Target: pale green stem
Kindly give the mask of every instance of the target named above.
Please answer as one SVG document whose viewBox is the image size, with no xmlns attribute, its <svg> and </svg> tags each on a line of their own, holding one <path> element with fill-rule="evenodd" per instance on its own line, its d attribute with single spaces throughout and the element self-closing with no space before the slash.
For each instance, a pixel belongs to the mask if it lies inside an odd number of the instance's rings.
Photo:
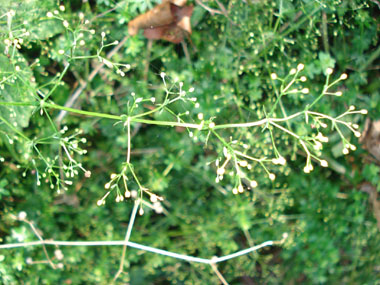
<svg viewBox="0 0 380 285">
<path fill-rule="evenodd" d="M 130 118 L 128 118 L 127 120 L 127 124 L 128 140 L 128 144 L 127 148 L 128 146 L 127 153 L 127 161 L 128 165 L 130 163 L 130 159 L 131 145 L 131 140 L 130 123 Z"/>
<path fill-rule="evenodd" d="M 27 137 L 20 131 L 17 129 L 5 119 L 1 116 L 0 115 L 0 120 L 4 122 L 9 128 L 20 136 L 27 141 L 30 142 L 31 140 Z"/>
</svg>

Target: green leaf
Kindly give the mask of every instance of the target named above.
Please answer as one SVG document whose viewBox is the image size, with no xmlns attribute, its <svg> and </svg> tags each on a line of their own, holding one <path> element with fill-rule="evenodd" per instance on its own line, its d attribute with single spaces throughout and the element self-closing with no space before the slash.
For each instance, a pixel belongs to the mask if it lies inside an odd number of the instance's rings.
<svg viewBox="0 0 380 285">
<path fill-rule="evenodd" d="M 12 55 L 8 58 L 7 55 L 0 54 L 0 67 L 1 65 L 0 76 L 2 79 L 0 87 L 0 101 L 11 102 L 27 102 L 34 101 L 34 97 L 36 93 L 35 85 L 32 80 L 32 72 L 23 56 L 15 49 L 11 51 Z M 16 128 L 19 129 L 24 128 L 28 126 L 33 107 L 29 106 L 0 106 L 0 110 L 1 116 Z M 0 130 L 8 130 L 9 128 L 2 124 L 0 124 Z M 0 50 L 5 50 L 5 46 L 0 44 Z"/>
<path fill-rule="evenodd" d="M 7 30 L 17 37 L 19 33 L 23 33 L 21 28 L 27 28 L 26 30 L 28 33 L 27 38 L 32 40 L 49 38 L 63 31 L 64 29 L 61 20 L 46 17 L 48 11 L 52 13 L 58 8 L 56 5 L 56 1 L 52 0 L 46 0 L 42 1 L 34 0 L 16 1 L 0 0 L 0 16 L 13 10 L 14 14 L 12 17 L 7 16 L 7 24 L 0 24 L 0 30 Z"/>
<path fill-rule="evenodd" d="M 324 52 L 320 52 L 319 55 L 319 59 L 322 70 L 325 74 L 326 75 L 325 71 L 326 73 L 327 68 L 334 68 L 335 64 L 335 59 L 332 58 L 329 54 Z"/>
</svg>

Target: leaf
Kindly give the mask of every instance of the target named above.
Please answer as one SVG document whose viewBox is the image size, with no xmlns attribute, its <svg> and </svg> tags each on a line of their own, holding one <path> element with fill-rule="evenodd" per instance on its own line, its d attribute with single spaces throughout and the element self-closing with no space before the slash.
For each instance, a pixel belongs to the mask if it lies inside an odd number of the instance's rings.
<svg viewBox="0 0 380 285">
<path fill-rule="evenodd" d="M 20 27 L 24 26 L 27 30 L 28 34 L 27 38 L 31 40 L 40 39 L 47 39 L 63 31 L 64 29 L 61 21 L 57 19 L 49 18 L 46 15 L 48 11 L 52 11 L 56 8 L 56 4 L 54 0 L 38 1 L 39 0 L 17 1 L 0 0 L 0 16 L 10 11 L 16 12 L 11 18 L 10 21 L 5 21 L 5 25 L 0 23 L 0 31 L 6 31 L 16 29 L 18 30 L 13 32 L 13 36 L 18 36 L 21 30 Z"/>
<path fill-rule="evenodd" d="M 191 22 L 192 26 L 196 26 L 202 20 L 206 13 L 206 10 L 201 7 L 197 6 L 198 7 L 194 7 L 193 12 L 193 14 L 191 16 Z"/>
<path fill-rule="evenodd" d="M 0 101 L 11 102 L 29 102 L 34 100 L 34 95 L 36 92 L 35 85 L 32 81 L 32 72 L 22 55 L 15 50 L 13 58 L 9 58 L 1 52 L 0 57 L 0 77 L 3 82 L 0 87 Z M 1 116 L 18 129 L 24 128 L 28 126 L 33 107 L 17 106 L 0 106 L 0 112 Z M 4 124 L 0 124 L 0 130 L 9 130 Z M 0 44 L 0 49 L 2 52 L 5 48 L 4 45 Z"/>
<path fill-rule="evenodd" d="M 330 54 L 324 52 L 320 52 L 319 55 L 319 59 L 322 70 L 325 73 L 328 67 L 329 68 L 334 68 L 335 64 L 335 59 L 333 59 L 330 55 Z"/>
<path fill-rule="evenodd" d="M 369 201 L 372 205 L 373 214 L 375 217 L 377 221 L 377 225 L 379 230 L 380 230 L 380 203 L 378 200 L 378 193 L 375 186 L 367 182 L 365 182 L 361 185 L 360 190 L 369 194 Z"/>
<path fill-rule="evenodd" d="M 380 120 L 375 121 L 371 121 L 368 117 L 365 125 L 365 129 L 364 129 L 359 142 L 362 144 L 364 148 L 368 150 L 368 152 L 372 154 L 376 159 L 380 161 Z"/>
<path fill-rule="evenodd" d="M 187 2 L 182 0 L 167 0 L 129 22 L 128 29 L 129 34 L 133 36 L 137 33 L 139 29 L 144 29 L 144 35 L 146 38 L 155 40 L 162 39 L 175 43 L 180 43 L 183 39 L 184 35 L 191 34 L 191 17 L 193 10 L 193 6 L 182 6 Z"/>
<path fill-rule="evenodd" d="M 169 2 L 165 2 L 156 6 L 152 9 L 141 15 L 129 22 L 128 27 L 128 31 L 131 36 L 136 35 L 139 29 L 143 29 L 162 26 L 170 24 L 174 21 L 174 17 L 171 11 L 171 6 Z"/>
</svg>

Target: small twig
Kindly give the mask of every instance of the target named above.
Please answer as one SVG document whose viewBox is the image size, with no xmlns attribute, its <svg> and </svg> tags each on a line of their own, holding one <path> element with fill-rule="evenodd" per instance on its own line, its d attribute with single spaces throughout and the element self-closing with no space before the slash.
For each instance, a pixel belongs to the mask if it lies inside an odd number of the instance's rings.
<svg viewBox="0 0 380 285">
<path fill-rule="evenodd" d="M 365 63 L 363 63 L 359 69 L 359 72 L 361 72 L 367 69 L 368 66 L 374 61 L 379 58 L 380 54 L 380 45 L 371 55 L 367 60 Z"/>
<path fill-rule="evenodd" d="M 360 190 L 369 194 L 369 202 L 373 203 L 372 204 L 373 214 L 377 221 L 377 226 L 380 232 L 380 203 L 377 198 L 378 198 L 378 193 L 375 186 L 374 186 L 368 182 L 364 182 L 359 188 Z"/>
<path fill-rule="evenodd" d="M 104 62 L 102 62 L 93 70 L 85 81 L 81 81 L 80 86 L 75 91 L 69 98 L 66 102 L 64 106 L 67 107 L 71 107 L 76 101 L 82 92 L 87 86 L 87 84 L 93 80 L 94 78 L 104 66 Z M 126 36 L 107 54 L 106 58 L 108 59 L 112 57 L 124 44 L 128 38 L 130 36 Z M 59 113 L 59 114 L 56 119 L 58 125 L 60 125 L 64 117 L 66 116 L 67 112 L 63 110 Z"/>
<path fill-rule="evenodd" d="M 228 18 L 228 13 L 223 4 L 221 3 L 217 0 L 215 0 L 218 5 L 220 8 L 223 14 Z"/>
<path fill-rule="evenodd" d="M 375 0 L 370 0 L 371 2 L 377 5 L 380 10 L 380 5 L 379 1 Z"/>
<path fill-rule="evenodd" d="M 216 265 L 216 264 L 211 263 L 211 265 L 210 263 L 211 267 L 219 279 L 222 283 L 224 285 L 228 285 L 228 283 L 218 269 Z"/>
<path fill-rule="evenodd" d="M 122 2 L 118 3 L 115 5 L 116 6 L 112 8 L 97 15 L 89 22 L 92 22 L 98 18 L 102 17 L 111 12 L 117 9 L 118 8 L 120 8 L 117 6 L 121 6 L 122 3 L 120 3 Z"/>
<path fill-rule="evenodd" d="M 256 246 L 243 250 L 237 252 L 226 256 L 220 257 L 215 257 L 211 259 L 200 258 L 172 252 L 156 248 L 151 247 L 128 241 L 124 240 L 120 241 L 59 241 L 43 240 L 31 242 L 19 243 L 8 244 L 0 245 L 0 249 L 7 249 L 19 247 L 26 247 L 38 245 L 46 245 L 69 246 L 115 246 L 126 245 L 126 246 L 146 251 L 166 256 L 183 260 L 190 262 L 194 262 L 206 264 L 213 264 L 221 262 L 241 256 L 268 246 L 283 244 L 285 236 L 281 241 L 267 241 Z"/>
<path fill-rule="evenodd" d="M 153 147 L 151 148 L 144 148 L 131 150 L 130 154 L 133 155 L 146 155 L 153 154 L 158 152 L 163 151 L 163 148 L 159 147 Z M 133 137 L 133 134 L 132 135 Z"/>
<path fill-rule="evenodd" d="M 213 16 L 215 14 L 219 14 L 223 15 L 224 14 L 223 12 L 219 10 L 213 9 L 207 6 L 200 0 L 196 0 L 196 3 L 201 6 L 206 10 Z"/>
<path fill-rule="evenodd" d="M 322 33 L 324 49 L 326 53 L 329 53 L 329 48 L 328 35 L 327 20 L 327 16 L 325 12 L 322 12 Z"/>
<path fill-rule="evenodd" d="M 282 26 L 281 27 L 279 31 L 281 33 L 289 27 L 292 23 L 293 22 L 296 22 L 302 15 L 304 13 L 301 11 L 299 11 L 296 15 L 292 21 L 292 22 L 289 22 L 286 23 Z"/>
<path fill-rule="evenodd" d="M 228 14 L 228 12 L 225 8 L 224 5 L 217 0 L 216 1 L 218 5 L 220 8 L 220 10 L 214 9 L 207 6 L 200 0 L 196 0 L 196 3 L 201 6 L 206 10 L 213 16 L 215 15 L 213 14 L 218 14 L 223 15 L 232 23 L 230 24 L 236 25 L 230 18 Z"/>
<path fill-rule="evenodd" d="M 187 46 L 186 42 L 185 41 L 181 41 L 181 42 L 185 56 L 186 59 L 189 64 L 191 64 L 191 60 Z"/>
<path fill-rule="evenodd" d="M 147 45 L 147 53 L 145 61 L 144 73 L 143 77 L 145 82 L 147 82 L 148 78 L 149 67 L 150 59 L 150 54 L 152 46 L 153 40 L 149 39 Z"/>
<path fill-rule="evenodd" d="M 62 148 L 60 144 L 58 150 L 58 155 L 59 171 L 60 178 L 63 182 L 65 178 L 63 168 L 64 170 L 63 165 L 64 165 L 63 161 Z"/>
<path fill-rule="evenodd" d="M 119 269 L 115 276 L 113 280 L 115 281 L 123 271 L 125 258 L 126 251 L 128 242 L 129 242 L 130 237 L 135 219 L 137 211 L 139 204 L 140 203 L 138 199 L 136 200 L 135 201 L 134 206 L 132 211 L 131 216 L 126 233 L 126 237 L 125 235 L 123 250 L 121 258 L 120 265 Z"/>
<path fill-rule="evenodd" d="M 56 267 L 55 265 L 50 258 L 46 248 L 44 244 L 45 242 L 41 235 L 39 234 L 37 229 L 34 227 L 33 223 L 28 220 L 24 218 L 22 219 L 15 217 L 14 218 L 16 219 L 24 222 L 28 224 L 31 228 L 34 233 L 37 237 L 42 243 L 43 250 L 48 262 L 53 269 L 56 269 Z"/>
</svg>

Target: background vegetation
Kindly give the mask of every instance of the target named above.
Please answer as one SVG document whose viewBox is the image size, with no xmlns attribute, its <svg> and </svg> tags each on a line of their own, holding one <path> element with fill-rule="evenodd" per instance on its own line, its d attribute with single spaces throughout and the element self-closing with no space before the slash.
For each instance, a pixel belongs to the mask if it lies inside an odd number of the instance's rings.
<svg viewBox="0 0 380 285">
<path fill-rule="evenodd" d="M 373 203 L 361 188 L 362 184 L 371 185 L 379 190 L 379 162 L 360 147 L 357 136 L 364 128 L 366 110 L 370 119 L 378 119 L 380 107 L 379 79 L 379 2 L 354 0 L 202 1 L 187 1 L 195 6 L 191 20 L 193 32 L 183 45 L 154 40 L 148 53 L 148 41 L 141 32 L 133 37 L 127 37 L 120 50 L 106 60 L 106 55 L 128 34 L 127 23 L 160 2 L 151 0 L 117 1 L 109 0 L 75 1 L 0 1 L 0 190 L 1 208 L 0 239 L 2 244 L 37 240 L 28 224 L 14 217 L 32 221 L 44 239 L 65 240 L 124 240 L 134 200 L 144 196 L 129 240 L 142 244 L 184 254 L 206 258 L 226 255 L 269 240 L 281 240 L 284 233 L 289 234 L 284 244 L 270 247 L 218 264 L 219 271 L 230 284 L 322 283 L 375 284 L 380 278 L 380 238 Z M 2 284 L 103 284 L 113 279 L 119 268 L 122 247 L 51 247 L 47 250 L 57 268 L 50 267 L 42 247 L 0 249 L 0 279 Z M 220 281 L 210 266 L 188 262 L 128 248 L 124 272 L 116 282 L 136 284 L 216 284 Z M 304 111 L 296 118 L 273 124 L 219 128 L 225 124 L 254 122 L 267 118 L 281 118 Z M 57 106 L 64 106 L 80 86 L 84 88 L 72 107 L 80 111 L 61 116 Z M 343 114 L 342 123 L 306 113 L 309 109 L 334 119 Z M 131 122 L 128 136 L 128 116 L 147 113 Z M 237 152 L 263 161 L 252 161 L 241 156 L 234 162 Z M 101 62 L 105 64 L 96 76 L 90 74 Z M 202 130 L 178 123 L 203 124 Z M 124 190 L 123 175 L 128 177 L 128 191 Z M 157 125 L 153 122 L 175 122 L 169 126 Z M 99 114 L 115 115 L 113 119 L 102 118 Z M 231 157 L 225 168 L 220 166 Z"/>
</svg>

